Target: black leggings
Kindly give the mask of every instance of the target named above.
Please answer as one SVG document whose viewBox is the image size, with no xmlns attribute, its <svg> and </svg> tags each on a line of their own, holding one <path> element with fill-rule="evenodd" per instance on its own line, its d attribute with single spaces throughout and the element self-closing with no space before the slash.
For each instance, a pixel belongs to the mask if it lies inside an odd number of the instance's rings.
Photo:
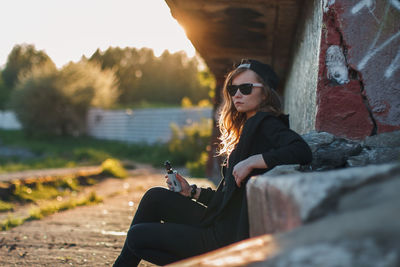
<svg viewBox="0 0 400 267">
<path fill-rule="evenodd" d="M 218 248 L 217 243 L 212 233 L 212 229 L 200 227 L 199 223 L 206 209 L 205 207 L 177 193 L 161 187 L 152 188 L 146 192 L 141 201 L 133 219 L 120 255 L 114 264 L 115 267 L 124 266 L 137 266 L 141 259 L 151 262 L 158 265 L 164 265 Z"/>
</svg>

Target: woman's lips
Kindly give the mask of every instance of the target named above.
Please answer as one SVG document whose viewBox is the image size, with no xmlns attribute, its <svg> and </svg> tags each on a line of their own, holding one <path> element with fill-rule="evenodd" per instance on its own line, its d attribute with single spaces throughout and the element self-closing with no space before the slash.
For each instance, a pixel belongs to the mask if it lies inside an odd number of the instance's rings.
<svg viewBox="0 0 400 267">
<path fill-rule="evenodd" d="M 240 105 L 244 104 L 242 103 L 244 102 L 235 102 L 235 106 Z"/>
</svg>

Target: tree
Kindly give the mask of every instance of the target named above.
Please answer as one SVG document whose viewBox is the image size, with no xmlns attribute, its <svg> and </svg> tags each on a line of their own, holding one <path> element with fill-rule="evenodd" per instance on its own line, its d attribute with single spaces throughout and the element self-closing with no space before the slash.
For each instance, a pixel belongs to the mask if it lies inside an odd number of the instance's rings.
<svg viewBox="0 0 400 267">
<path fill-rule="evenodd" d="M 4 83 L 1 74 L 0 77 L 0 110 L 2 110 L 6 109 L 6 104 L 8 100 L 10 92 L 10 90 L 6 87 Z"/>
<path fill-rule="evenodd" d="M 70 63 L 63 68 L 60 72 L 60 77 L 59 81 L 61 84 L 63 94 L 69 98 L 74 105 L 81 106 L 84 108 L 91 106 L 97 107 L 108 108 L 112 106 L 118 98 L 119 94 L 116 84 L 116 78 L 114 72 L 110 70 L 102 70 L 98 64 L 86 61 L 81 61 L 77 63 Z"/>
<path fill-rule="evenodd" d="M 209 99 L 210 84 L 204 82 L 205 75 L 199 75 L 199 61 L 195 58 L 188 58 L 185 52 L 170 53 L 166 50 L 159 58 L 154 56 L 153 50 L 147 48 L 143 48 L 139 50 L 135 48 L 110 48 L 103 52 L 98 50 L 90 57 L 89 61 L 99 62 L 103 69 L 110 69 L 114 70 L 119 82 L 119 88 L 121 92 L 119 102 L 123 104 L 131 104 L 143 102 L 162 103 L 166 103 L 178 105 L 184 97 L 188 97 L 192 102 L 197 102 L 203 99 Z"/>
<path fill-rule="evenodd" d="M 12 94 L 11 103 L 26 133 L 33 134 L 72 135 L 80 135 L 86 132 L 86 118 L 89 106 L 106 107 L 112 105 L 117 98 L 118 94 L 115 84 L 115 77 L 112 71 L 102 71 L 99 65 L 85 61 L 67 64 L 63 69 L 59 70 L 46 66 L 34 69 L 20 80 Z"/>
<path fill-rule="evenodd" d="M 135 102 L 140 102 L 141 98 L 140 96 L 141 92 L 140 85 L 140 81 L 143 75 L 144 69 L 150 69 L 155 61 L 155 57 L 152 49 L 147 48 L 143 48 L 139 50 L 135 48 L 131 48 L 127 47 L 123 49 L 118 47 L 114 48 L 110 47 L 106 51 L 102 52 L 98 49 L 96 51 L 89 59 L 91 61 L 100 63 L 103 69 L 110 69 L 114 70 L 118 79 L 119 89 L 121 93 L 118 102 L 123 104 L 127 104 Z"/>
<path fill-rule="evenodd" d="M 48 64 L 55 68 L 54 64 L 50 58 L 44 51 L 40 51 L 36 50 L 34 45 L 28 44 L 23 44 L 21 45 L 15 45 L 12 50 L 8 57 L 7 62 L 5 68 L 2 73 L 2 75 L 4 82 L 7 87 L 12 88 L 16 85 L 19 76 L 31 71 L 32 67 L 38 67 Z"/>
<path fill-rule="evenodd" d="M 8 56 L 7 62 L 5 67 L 1 74 L 3 82 L 0 86 L 0 109 L 4 109 L 6 106 L 9 99 L 9 96 L 17 83 L 19 78 L 25 75 L 30 72 L 34 68 L 39 68 L 46 65 L 49 68 L 56 68 L 55 64 L 52 61 L 48 55 L 43 51 L 39 51 L 35 49 L 34 45 L 24 44 L 20 45 L 15 45 L 12 50 Z"/>
</svg>

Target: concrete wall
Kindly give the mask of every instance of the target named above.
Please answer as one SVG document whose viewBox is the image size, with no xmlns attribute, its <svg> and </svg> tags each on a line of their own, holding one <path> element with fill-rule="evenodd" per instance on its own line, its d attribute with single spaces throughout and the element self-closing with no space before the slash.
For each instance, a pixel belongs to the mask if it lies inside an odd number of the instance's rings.
<svg viewBox="0 0 400 267">
<path fill-rule="evenodd" d="M 302 15 L 302 19 L 299 25 L 295 43 L 297 44 L 294 49 L 291 68 L 285 85 L 284 94 L 284 106 L 285 112 L 290 114 L 290 120 L 291 128 L 300 133 L 305 133 L 315 129 L 316 103 L 316 96 L 318 73 L 318 63 L 321 34 L 322 20 L 322 4 L 320 0 L 315 0 L 311 1 L 305 1 L 304 11 Z"/>
<path fill-rule="evenodd" d="M 324 26 L 322 32 L 319 81 L 317 92 L 317 98 L 318 110 L 316 118 L 316 129 L 320 131 L 326 131 L 336 135 L 354 139 L 361 139 L 369 135 L 400 129 L 400 2 L 396 0 L 352 0 L 325 0 L 323 19 Z M 329 52 L 335 47 L 340 52 L 332 56 Z M 330 73 L 336 73 L 340 80 L 334 78 Z"/>
<path fill-rule="evenodd" d="M 362 139 L 368 136 L 400 129 L 400 2 L 396 0 L 352 0 L 316 0 L 312 1 L 304 1 L 303 15 L 299 27 L 290 70 L 285 87 L 284 96 L 285 111 L 291 115 L 290 123 L 293 129 L 301 133 L 313 130 L 329 132 L 337 136 L 353 139 Z"/>
</svg>

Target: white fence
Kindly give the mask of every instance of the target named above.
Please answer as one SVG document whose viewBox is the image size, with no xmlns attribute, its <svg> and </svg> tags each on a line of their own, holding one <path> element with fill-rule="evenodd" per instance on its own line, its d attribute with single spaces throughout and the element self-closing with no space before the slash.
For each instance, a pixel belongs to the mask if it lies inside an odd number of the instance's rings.
<svg viewBox="0 0 400 267">
<path fill-rule="evenodd" d="M 173 108 L 167 109 L 152 109 L 130 110 L 125 111 L 117 110 L 110 110 L 94 109 L 90 110 L 88 117 L 88 134 L 99 139 L 120 140 L 135 143 L 142 142 L 151 143 L 168 141 L 171 137 L 171 124 L 174 123 L 180 126 L 189 125 L 202 119 L 200 118 L 211 118 L 212 108 L 193 108 L 189 109 Z"/>
<path fill-rule="evenodd" d="M 0 111 L 0 128 L 3 129 L 16 130 L 21 129 L 21 125 L 15 115 L 14 112 L 8 111 Z"/>
<path fill-rule="evenodd" d="M 87 127 L 88 135 L 92 136 L 99 139 L 116 140 L 130 142 L 134 143 L 143 142 L 151 144 L 158 142 L 162 143 L 168 141 L 171 137 L 171 124 L 174 123 L 180 126 L 188 125 L 199 121 L 203 118 L 212 118 L 212 108 L 166 108 L 164 109 L 151 109 L 129 110 L 114 110 L 92 109 L 88 112 Z M 0 128 L 7 129 L 20 129 L 21 126 L 15 116 L 12 112 L 0 112 Z"/>
</svg>

